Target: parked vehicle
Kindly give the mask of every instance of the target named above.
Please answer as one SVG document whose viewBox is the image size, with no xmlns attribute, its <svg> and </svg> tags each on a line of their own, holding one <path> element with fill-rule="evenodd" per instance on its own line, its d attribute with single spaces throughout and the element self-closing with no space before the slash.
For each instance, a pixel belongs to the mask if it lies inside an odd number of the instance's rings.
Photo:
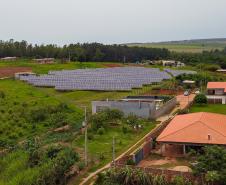
<svg viewBox="0 0 226 185">
<path fill-rule="evenodd" d="M 184 93 L 184 96 L 189 96 L 190 94 L 190 90 L 186 90 Z"/>
</svg>

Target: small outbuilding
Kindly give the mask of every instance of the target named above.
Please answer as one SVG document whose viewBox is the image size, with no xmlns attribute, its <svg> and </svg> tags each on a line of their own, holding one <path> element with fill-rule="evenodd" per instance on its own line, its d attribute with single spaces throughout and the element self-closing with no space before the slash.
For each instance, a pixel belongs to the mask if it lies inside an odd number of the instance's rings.
<svg viewBox="0 0 226 185">
<path fill-rule="evenodd" d="M 3 61 L 13 61 L 17 60 L 17 57 L 5 57 L 0 59 Z"/>
<path fill-rule="evenodd" d="M 42 58 L 40 59 L 34 59 L 35 62 L 41 64 L 53 64 L 54 62 L 54 58 Z"/>
<path fill-rule="evenodd" d="M 108 108 L 111 109 L 117 109 L 122 111 L 125 115 L 129 115 L 132 114 L 142 118 L 151 119 L 155 119 L 159 117 L 172 111 L 175 106 L 176 106 L 177 102 L 176 98 L 174 97 L 165 100 L 166 97 L 162 96 L 127 96 L 129 97 L 120 100 L 116 100 L 110 101 L 111 100 L 101 101 L 93 101 L 92 104 L 92 113 L 94 114 Z"/>
</svg>

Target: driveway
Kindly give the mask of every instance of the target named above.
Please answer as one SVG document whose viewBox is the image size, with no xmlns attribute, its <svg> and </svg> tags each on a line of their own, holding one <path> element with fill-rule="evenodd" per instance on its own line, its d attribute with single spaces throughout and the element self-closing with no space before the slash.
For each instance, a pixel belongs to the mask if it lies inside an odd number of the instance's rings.
<svg viewBox="0 0 226 185">
<path fill-rule="evenodd" d="M 176 96 L 177 100 L 178 101 L 180 105 L 180 109 L 184 109 L 188 104 L 188 103 L 193 101 L 195 96 L 195 94 L 191 94 L 188 96 L 180 95 Z"/>
</svg>

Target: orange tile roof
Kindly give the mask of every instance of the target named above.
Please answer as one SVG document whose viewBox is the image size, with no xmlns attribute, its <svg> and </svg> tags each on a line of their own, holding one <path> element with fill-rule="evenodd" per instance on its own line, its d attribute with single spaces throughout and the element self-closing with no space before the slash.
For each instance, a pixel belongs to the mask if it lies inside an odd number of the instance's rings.
<svg viewBox="0 0 226 185">
<path fill-rule="evenodd" d="M 157 139 L 158 142 L 168 142 L 185 143 L 208 144 L 222 144 L 226 145 L 226 115 L 212 113 L 200 112 L 198 113 L 194 113 L 182 115 L 178 115 L 173 119 L 159 136 Z"/>
<path fill-rule="evenodd" d="M 226 92 L 226 82 L 208 82 L 207 87 L 207 89 L 224 89 L 224 92 Z"/>
</svg>

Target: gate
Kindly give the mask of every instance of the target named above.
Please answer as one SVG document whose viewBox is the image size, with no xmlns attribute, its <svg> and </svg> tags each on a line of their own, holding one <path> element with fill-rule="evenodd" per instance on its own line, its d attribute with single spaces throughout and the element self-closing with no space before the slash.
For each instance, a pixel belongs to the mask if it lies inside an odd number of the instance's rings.
<svg viewBox="0 0 226 185">
<path fill-rule="evenodd" d="M 144 156 L 143 152 L 143 148 L 139 150 L 138 150 L 135 155 L 134 157 L 135 159 L 135 161 L 134 161 L 136 165 L 142 160 L 143 160 Z"/>
</svg>

